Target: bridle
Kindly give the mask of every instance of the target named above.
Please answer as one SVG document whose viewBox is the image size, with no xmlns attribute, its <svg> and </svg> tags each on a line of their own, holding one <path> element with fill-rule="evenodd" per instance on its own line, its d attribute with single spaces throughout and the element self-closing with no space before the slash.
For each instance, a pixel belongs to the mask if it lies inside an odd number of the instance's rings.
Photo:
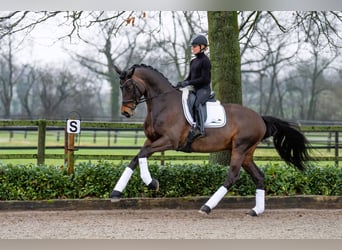
<svg viewBox="0 0 342 250">
<path fill-rule="evenodd" d="M 139 88 L 137 83 L 133 78 L 129 78 L 121 85 L 120 86 L 121 91 L 129 82 L 131 82 L 133 86 L 133 95 L 132 99 L 126 100 L 122 100 L 122 105 L 128 107 L 132 109 L 135 109 L 136 106 L 141 103 L 146 102 L 159 96 L 162 95 L 172 92 L 174 89 L 159 94 L 148 98 L 143 97 L 143 91 Z M 133 102 L 135 105 L 135 107 L 133 108 L 126 105 L 124 104 L 130 103 Z M 137 91 L 138 92 L 140 96 L 138 99 L 137 95 Z"/>
<path fill-rule="evenodd" d="M 143 94 L 143 92 L 139 88 L 137 84 L 134 80 L 133 78 L 129 78 L 121 85 L 120 86 L 121 91 L 125 86 L 126 85 L 130 82 L 132 83 L 133 87 L 133 99 L 126 100 L 122 100 L 122 104 L 124 107 L 126 103 L 129 103 L 134 102 L 135 106 L 138 105 L 138 104 L 146 101 L 146 98 L 142 98 Z M 137 90 L 141 98 L 139 98 L 138 100 L 137 95 Z"/>
</svg>

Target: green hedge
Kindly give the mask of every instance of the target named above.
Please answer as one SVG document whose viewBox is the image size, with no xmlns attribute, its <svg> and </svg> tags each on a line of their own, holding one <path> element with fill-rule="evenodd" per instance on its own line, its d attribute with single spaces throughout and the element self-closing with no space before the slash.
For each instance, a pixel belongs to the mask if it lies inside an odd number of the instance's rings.
<svg viewBox="0 0 342 250">
<path fill-rule="evenodd" d="M 48 166 L 0 164 L 0 200 L 33 200 L 89 198 L 108 198 L 114 186 L 127 164 L 114 164 L 103 161 L 95 163 L 80 163 L 76 165 L 74 174 L 69 176 L 65 168 L 58 166 Z M 152 176 L 160 181 L 160 189 L 157 193 L 147 189 L 141 180 L 138 168 L 133 174 L 123 194 L 124 197 L 174 197 L 197 196 L 211 196 L 224 181 L 228 172 L 228 168 L 224 166 L 211 166 L 207 164 L 190 164 L 161 166 L 155 163 L 150 163 L 149 165 Z M 261 167 L 265 174 L 266 190 L 266 195 L 294 195 L 298 194 L 311 195 L 342 195 L 342 168 L 333 166 L 319 167 L 313 166 L 303 173 L 285 165 L 269 164 Z M 255 186 L 248 174 L 242 170 L 238 181 L 229 191 L 228 195 L 255 195 Z"/>
</svg>

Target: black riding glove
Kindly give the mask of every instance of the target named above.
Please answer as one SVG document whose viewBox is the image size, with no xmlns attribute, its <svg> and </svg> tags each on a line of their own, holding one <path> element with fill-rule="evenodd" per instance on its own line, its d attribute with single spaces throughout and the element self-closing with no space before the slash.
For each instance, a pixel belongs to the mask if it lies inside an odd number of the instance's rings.
<svg viewBox="0 0 342 250">
<path fill-rule="evenodd" d="M 190 83 L 189 81 L 181 81 L 183 82 L 178 82 L 177 84 L 177 88 L 183 88 L 191 84 Z"/>
</svg>

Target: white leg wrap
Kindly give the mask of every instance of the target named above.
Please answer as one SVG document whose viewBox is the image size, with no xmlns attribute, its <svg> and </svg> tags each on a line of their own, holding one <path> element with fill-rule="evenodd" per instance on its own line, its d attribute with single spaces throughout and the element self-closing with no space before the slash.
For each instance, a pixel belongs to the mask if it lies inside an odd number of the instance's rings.
<svg viewBox="0 0 342 250">
<path fill-rule="evenodd" d="M 255 195 L 256 204 L 254 208 L 251 210 L 254 210 L 256 213 L 258 215 L 263 213 L 265 209 L 265 190 L 257 189 L 256 190 L 256 197 Z"/>
<path fill-rule="evenodd" d="M 127 167 L 126 167 L 124 171 L 119 180 L 114 188 L 114 190 L 121 192 L 123 191 L 127 184 L 133 173 L 133 170 L 131 168 Z"/>
<path fill-rule="evenodd" d="M 217 205 L 222 199 L 228 191 L 224 186 L 221 186 L 208 201 L 204 204 L 212 209 L 217 206 Z"/>
<path fill-rule="evenodd" d="M 139 158 L 139 160 L 140 174 L 141 178 L 145 184 L 145 185 L 149 185 L 150 184 L 152 180 L 151 175 L 148 168 L 147 158 Z"/>
</svg>

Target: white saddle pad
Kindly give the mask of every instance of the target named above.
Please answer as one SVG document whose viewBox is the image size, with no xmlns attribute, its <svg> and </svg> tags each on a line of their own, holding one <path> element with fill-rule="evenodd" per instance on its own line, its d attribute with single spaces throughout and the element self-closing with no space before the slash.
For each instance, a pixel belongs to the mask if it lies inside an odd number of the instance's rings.
<svg viewBox="0 0 342 250">
<path fill-rule="evenodd" d="M 220 102 L 221 101 L 216 100 L 215 102 L 206 102 L 207 116 L 204 127 L 209 128 L 216 128 L 223 127 L 226 123 L 226 114 L 224 109 Z M 195 125 L 194 119 L 191 115 L 187 102 L 188 97 L 189 93 L 191 87 L 187 87 L 179 89 L 182 91 L 182 103 L 184 114 L 186 118 L 190 125 Z"/>
</svg>

